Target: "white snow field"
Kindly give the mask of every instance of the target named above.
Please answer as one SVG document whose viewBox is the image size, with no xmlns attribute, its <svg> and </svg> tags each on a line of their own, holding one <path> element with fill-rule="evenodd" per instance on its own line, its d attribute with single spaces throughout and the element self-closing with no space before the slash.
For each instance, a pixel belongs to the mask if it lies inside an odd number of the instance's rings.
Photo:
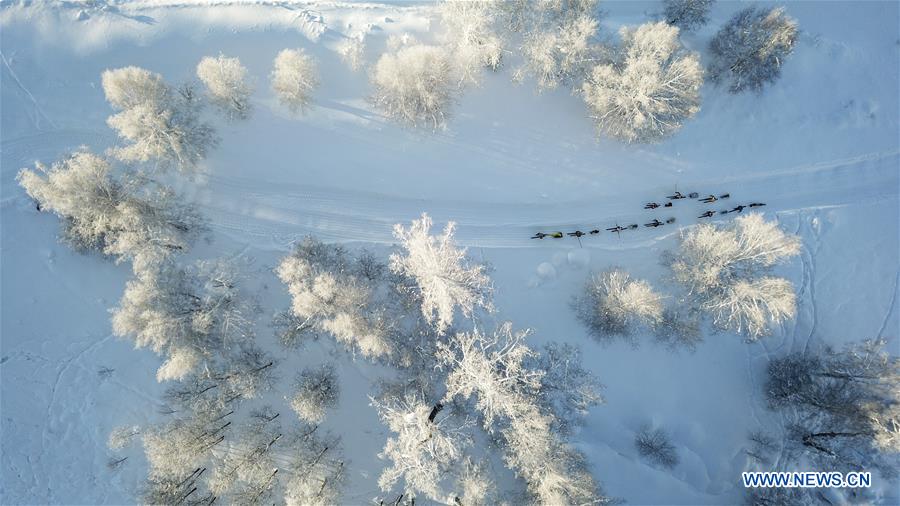
<svg viewBox="0 0 900 506">
<path fill-rule="evenodd" d="M 701 111 L 671 138 L 647 146 L 598 137 L 581 99 L 564 88 L 539 94 L 532 79 L 513 84 L 509 69 L 486 73 L 481 86 L 464 90 L 444 130 L 414 130 L 393 124 L 368 102 L 371 90 L 366 70 L 351 71 L 336 52 L 346 37 L 366 32 L 365 63 L 374 64 L 391 35 L 411 34 L 420 41 L 435 41 L 440 28 L 432 3 L 263 0 L 91 1 L 3 2 L 0 6 L 0 100 L 0 268 L 0 504 L 134 504 L 148 468 L 139 444 L 127 451 L 125 464 L 110 470 L 107 439 L 113 427 L 158 422 L 163 386 L 155 378 L 162 358 L 111 335 L 110 315 L 131 276 L 130 267 L 95 254 L 81 254 L 58 242 L 59 218 L 39 211 L 15 180 L 20 168 L 51 162 L 83 145 L 100 154 L 117 142 L 100 82 L 102 70 L 134 65 L 162 74 L 169 83 L 190 79 L 203 56 L 238 56 L 256 85 L 249 120 L 228 122 L 206 110 L 222 141 L 202 163 L 197 179 L 171 178 L 208 221 L 210 232 L 183 259 L 236 258 L 260 306 L 257 342 L 279 359 L 278 374 L 287 384 L 305 365 L 334 362 L 341 382 L 341 399 L 322 426 L 341 438 L 347 463 L 342 504 L 368 504 L 381 494 L 377 481 L 385 462 L 377 457 L 390 434 L 368 402 L 376 379 L 391 374 L 389 369 L 339 350 L 327 337 L 291 352 L 279 347 L 269 325 L 273 314 L 290 306 L 289 294 L 272 269 L 306 235 L 389 254 L 394 223 L 408 223 L 426 211 L 440 229 L 448 219 L 457 222 L 457 238 L 473 258 L 490 264 L 499 318 L 534 330 L 528 345 L 565 341 L 582 347 L 584 363 L 602 382 L 605 403 L 593 408 L 572 438 L 607 495 L 635 504 L 733 504 L 742 502 L 741 472 L 748 469 L 747 433 L 760 429 L 781 435 L 781 415 L 768 409 L 762 387 L 768 360 L 791 351 L 883 338 L 891 355 L 900 355 L 898 293 L 900 267 L 900 2 L 784 2 L 802 31 L 780 79 L 759 93 L 733 94 L 708 82 L 701 89 Z M 764 215 L 802 238 L 802 254 L 776 271 L 796 284 L 798 317 L 753 344 L 730 332 L 708 332 L 695 351 L 672 351 L 639 334 L 637 348 L 620 341 L 601 345 L 575 318 L 569 303 L 591 273 L 617 266 L 667 292 L 668 275 L 659 254 L 677 247 L 677 226 L 575 238 L 530 240 L 535 232 L 587 230 L 674 216 L 679 227 L 693 225 L 705 207 L 688 201 L 665 215 L 640 209 L 676 190 L 731 194 L 730 203 L 762 201 Z M 319 62 L 321 84 L 307 114 L 292 117 L 268 87 L 273 57 L 284 48 L 302 48 Z M 668 430 L 681 460 L 672 471 L 646 463 L 634 450 L 634 434 L 647 421 Z M 644 23 L 662 9 L 659 2 L 603 2 L 602 34 L 613 38 L 620 26 Z M 707 25 L 682 40 L 705 59 L 709 38 L 746 2 L 716 2 Z M 897 484 L 877 477 L 863 501 L 900 505 Z M 816 500 L 846 501 L 837 491 L 827 491 Z M 286 407 L 284 389 L 271 396 Z"/>
</svg>

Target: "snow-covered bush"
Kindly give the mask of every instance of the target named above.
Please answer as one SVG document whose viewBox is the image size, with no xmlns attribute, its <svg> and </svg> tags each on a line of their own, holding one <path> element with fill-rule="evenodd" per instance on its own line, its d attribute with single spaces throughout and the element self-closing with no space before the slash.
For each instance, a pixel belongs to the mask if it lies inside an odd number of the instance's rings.
<svg viewBox="0 0 900 506">
<path fill-rule="evenodd" d="M 402 478 L 404 494 L 413 498 L 421 494 L 434 501 L 446 502 L 449 495 L 442 483 L 450 470 L 462 456 L 462 450 L 469 442 L 464 423 L 454 423 L 452 417 L 438 416 L 442 408 L 441 404 L 429 405 L 418 395 L 410 394 L 400 398 L 390 398 L 382 400 L 371 399 L 371 403 L 377 410 L 382 421 L 396 436 L 388 439 L 379 457 L 391 461 L 391 466 L 384 469 L 378 481 L 381 490 L 388 493 Z"/>
<path fill-rule="evenodd" d="M 599 25 L 597 8 L 598 0 L 555 0 L 543 2 L 501 2 L 501 9 L 506 12 L 509 28 L 522 32 L 522 43 L 519 49 L 525 62 L 514 74 L 514 79 L 520 81 L 526 76 L 534 76 L 540 90 L 553 89 L 561 85 L 569 85 L 577 83 L 583 78 L 592 64 L 598 62 L 600 48 L 592 42 Z"/>
<path fill-rule="evenodd" d="M 786 15 L 782 7 L 768 9 L 748 7 L 735 15 L 716 35 L 710 43 L 711 62 L 709 66 L 710 80 L 727 84 L 732 94 L 747 90 L 760 91 L 764 85 L 775 81 L 780 75 L 782 65 L 793 50 L 797 35 L 797 24 L 795 20 Z"/>
<path fill-rule="evenodd" d="M 900 375 L 900 359 L 884 351 L 884 341 L 866 341 L 838 351 L 827 348 L 823 354 L 797 352 L 770 362 L 764 390 L 771 408 L 783 411 L 788 418 L 788 443 L 818 463 L 839 471 L 877 468 L 886 477 L 896 477 L 900 455 Z"/>
<path fill-rule="evenodd" d="M 503 42 L 494 26 L 496 22 L 496 8 L 491 1 L 474 0 L 447 0 L 441 3 L 440 12 L 446 40 L 460 83 L 467 84 L 477 84 L 480 80 L 480 74 L 485 69 L 497 70 L 502 63 Z"/>
<path fill-rule="evenodd" d="M 271 75 L 271 85 L 273 90 L 281 103 L 287 107 L 293 112 L 304 111 L 309 107 L 312 99 L 312 93 L 320 84 L 318 68 L 314 59 L 301 49 L 283 49 L 275 58 Z"/>
<path fill-rule="evenodd" d="M 324 420 L 327 410 L 336 406 L 340 390 L 337 376 L 332 365 L 324 365 L 315 369 L 309 368 L 303 370 L 298 376 L 296 389 L 291 401 L 291 407 L 303 421 L 316 424 Z"/>
<path fill-rule="evenodd" d="M 236 57 L 231 58 L 220 55 L 216 57 L 204 57 L 197 66 L 196 75 L 205 86 L 212 103 L 218 107 L 231 119 L 244 119 L 249 116 L 251 108 L 249 98 L 253 90 L 247 79 L 247 70 Z"/>
<path fill-rule="evenodd" d="M 443 333 L 452 324 L 455 308 L 459 307 L 464 316 L 470 317 L 477 306 L 490 310 L 492 306 L 490 298 L 491 286 L 490 278 L 485 274 L 485 266 L 468 262 L 465 249 L 457 247 L 454 238 L 455 222 L 448 222 L 441 236 L 429 235 L 433 220 L 424 212 L 421 219 L 413 221 L 408 230 L 398 223 L 394 227 L 394 235 L 401 243 L 405 254 L 392 254 L 390 266 L 394 272 L 408 276 L 415 280 L 422 303 L 422 313 L 428 321 L 433 323 L 439 333 Z"/>
<path fill-rule="evenodd" d="M 445 401 L 450 402 L 457 398 L 465 400 L 474 397 L 475 406 L 483 417 L 485 430 L 501 434 L 505 461 L 509 467 L 523 477 L 535 501 L 544 504 L 584 504 L 602 500 L 598 487 L 586 468 L 583 457 L 573 449 L 554 431 L 554 415 L 543 410 L 538 396 L 544 371 L 528 368 L 525 362 L 535 355 L 523 342 L 527 332 L 513 332 L 511 324 L 505 323 L 490 336 L 477 332 L 455 334 L 448 343 L 439 343 L 437 356 L 441 364 L 449 368 Z"/>
<path fill-rule="evenodd" d="M 699 110 L 699 90 L 703 80 L 703 73 L 697 53 L 686 52 L 678 39 L 678 28 L 660 22 L 644 24 L 636 28 L 623 27 L 620 31 L 622 42 L 621 54 L 614 63 L 596 65 L 582 86 L 583 97 L 598 128 L 602 133 L 627 142 L 654 142 L 666 137 L 677 131 L 685 120 L 694 116 Z"/>
<path fill-rule="evenodd" d="M 201 102 L 193 88 L 187 85 L 174 89 L 165 83 L 160 75 L 137 67 L 126 67 L 102 72 L 102 85 L 107 99 L 114 108 L 121 111 L 107 119 L 108 125 L 131 144 L 111 150 L 116 157 L 126 162 L 144 162 L 155 160 L 159 166 L 164 168 L 173 163 L 183 170 L 192 169 L 216 143 L 215 133 L 211 126 L 201 121 L 199 117 Z"/>
<path fill-rule="evenodd" d="M 113 311 L 112 323 L 115 336 L 132 338 L 137 348 L 147 347 L 167 358 L 157 372 L 157 379 L 161 381 L 182 379 L 202 368 L 208 369 L 216 353 L 249 339 L 250 325 L 246 318 L 247 311 L 240 298 L 233 271 L 224 264 L 202 263 L 195 269 L 189 271 L 166 263 L 157 267 L 137 272 L 135 280 L 129 281 L 118 308 Z"/>
<path fill-rule="evenodd" d="M 772 327 L 792 318 L 795 312 L 795 296 L 791 285 L 787 280 L 761 276 L 772 267 L 800 253 L 800 239 L 782 231 L 776 222 L 767 222 L 761 214 L 755 213 L 743 216 L 724 226 L 704 224 L 692 228 L 682 236 L 680 247 L 671 262 L 674 278 L 686 287 L 690 297 L 694 298 L 701 309 L 712 313 L 715 323 L 723 328 L 745 333 L 751 339 L 756 339 L 768 333 Z"/>
<path fill-rule="evenodd" d="M 309 239 L 298 245 L 292 254 L 282 259 L 276 271 L 279 278 L 285 283 L 292 298 L 291 313 L 301 321 L 295 326 L 308 326 L 333 335 L 338 342 L 358 350 L 366 357 L 375 358 L 390 355 L 392 351 L 388 335 L 391 331 L 392 322 L 387 318 L 384 306 L 377 301 L 370 281 L 352 272 L 344 250 Z"/>
<path fill-rule="evenodd" d="M 627 272 L 617 269 L 612 269 L 592 276 L 585 285 L 583 293 L 574 300 L 574 306 L 578 319 L 586 325 L 591 335 L 599 339 L 606 339 L 614 335 L 628 336 L 640 325 L 653 327 L 661 323 L 663 315 L 662 296 L 655 292 L 648 282 L 632 278 Z"/>
<path fill-rule="evenodd" d="M 683 31 L 692 31 L 697 29 L 704 25 L 708 22 L 708 15 L 714 0 L 663 0 L 664 10 L 663 14 L 665 21 L 669 24 L 676 26 Z"/>
<path fill-rule="evenodd" d="M 115 257 L 118 261 L 131 260 L 136 270 L 161 261 L 173 253 L 187 250 L 202 227 L 200 217 L 192 207 L 181 204 L 171 190 L 141 179 L 130 173 L 116 174 L 109 160 L 88 152 L 77 152 L 48 167 L 38 163 L 35 170 L 23 169 L 18 175 L 18 182 L 38 204 L 38 208 L 56 213 L 63 221 L 63 238 L 78 249 L 96 250 Z"/>
<path fill-rule="evenodd" d="M 675 447 L 671 444 L 669 436 L 667 432 L 660 428 L 653 428 L 649 425 L 645 425 L 636 433 L 634 443 L 637 450 L 640 456 L 667 469 L 673 468 L 679 463 L 679 458 Z"/>
<path fill-rule="evenodd" d="M 453 80 L 452 63 L 445 49 L 436 46 L 420 45 L 413 45 L 398 49 L 395 53 L 388 53 L 381 56 L 372 70 L 371 79 L 373 87 L 372 102 L 391 119 L 412 126 L 424 126 L 437 129 L 445 125 L 454 96 L 455 84 Z"/>
</svg>

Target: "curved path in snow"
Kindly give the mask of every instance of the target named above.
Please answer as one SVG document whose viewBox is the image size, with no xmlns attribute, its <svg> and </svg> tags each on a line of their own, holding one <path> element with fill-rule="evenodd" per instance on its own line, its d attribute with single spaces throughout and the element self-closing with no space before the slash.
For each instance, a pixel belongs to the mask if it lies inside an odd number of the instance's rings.
<svg viewBox="0 0 900 506">
<path fill-rule="evenodd" d="M 392 224 L 407 222 L 427 211 L 438 225 L 449 219 L 458 222 L 457 238 L 463 245 L 481 247 L 540 247 L 549 243 L 576 242 L 571 238 L 539 241 L 528 239 L 536 232 L 602 229 L 619 224 L 644 223 L 656 218 L 676 217 L 680 226 L 698 223 L 697 216 L 708 209 L 719 210 L 755 201 L 768 203 L 761 209 L 767 213 L 846 205 L 861 200 L 874 200 L 897 197 L 899 152 L 869 154 L 853 158 L 736 178 L 694 182 L 681 188 L 682 192 L 718 193 L 731 192 L 732 198 L 710 205 L 688 200 L 676 201 L 672 209 L 642 210 L 646 200 L 665 201 L 665 193 L 630 192 L 621 194 L 614 200 L 588 200 L 507 204 L 453 200 L 426 200 L 303 185 L 266 186 L 255 180 L 210 176 L 207 186 L 200 188 L 196 198 L 214 227 L 238 238 L 271 239 L 274 247 L 282 247 L 304 235 L 312 234 L 326 241 L 394 242 L 391 233 Z M 644 245 L 670 234 L 678 228 L 669 226 L 624 232 L 619 236 L 605 231 L 582 239 L 583 244 L 611 249 Z M 714 218 L 730 219 L 734 214 Z"/>
<path fill-rule="evenodd" d="M 394 223 L 405 223 L 427 211 L 439 226 L 449 219 L 458 223 L 457 238 L 461 244 L 474 247 L 544 247 L 548 245 L 577 244 L 575 238 L 534 240 L 529 237 L 536 232 L 587 230 L 675 217 L 680 227 L 698 222 L 697 216 L 708 209 L 719 210 L 755 201 L 768 203 L 762 210 L 768 213 L 847 205 L 854 202 L 896 198 L 900 184 L 900 151 L 888 151 L 746 176 L 682 183 L 681 192 L 731 193 L 732 198 L 710 205 L 685 199 L 668 209 L 642 210 L 645 201 L 665 202 L 666 189 L 624 192 L 613 199 L 560 202 L 499 203 L 445 199 L 429 200 L 300 184 L 269 184 L 258 179 L 209 174 L 205 183 L 185 187 L 188 198 L 197 203 L 214 228 L 240 241 L 252 241 L 256 247 L 282 249 L 306 235 L 314 235 L 325 241 L 394 243 L 391 230 Z M 8 201 L 18 168 L 36 159 L 49 160 L 82 144 L 101 146 L 112 143 L 111 133 L 59 129 L 4 141 L 0 147 L 3 169 L 3 202 Z M 583 245 L 613 249 L 645 246 L 678 230 L 674 225 L 655 229 L 641 228 L 616 235 L 603 230 L 600 235 L 582 238 Z M 733 214 L 712 219 L 732 219 Z"/>
</svg>

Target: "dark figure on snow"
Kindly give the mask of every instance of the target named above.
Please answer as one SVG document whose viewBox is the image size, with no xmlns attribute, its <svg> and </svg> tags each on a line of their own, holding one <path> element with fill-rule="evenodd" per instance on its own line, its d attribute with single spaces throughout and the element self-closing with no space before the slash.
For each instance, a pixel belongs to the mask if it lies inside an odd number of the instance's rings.
<svg viewBox="0 0 900 506">
<path fill-rule="evenodd" d="M 577 230 L 574 232 L 567 233 L 568 236 L 573 237 L 579 238 L 587 234 L 579 230 Z"/>
<path fill-rule="evenodd" d="M 667 219 L 665 223 L 668 224 L 670 224 L 675 223 L 676 219 L 673 217 L 671 217 Z"/>
<path fill-rule="evenodd" d="M 541 232 L 539 232 L 530 238 L 533 239 L 542 239 L 548 236 L 549 235 Z"/>
<path fill-rule="evenodd" d="M 599 229 L 595 229 L 588 232 L 592 235 L 595 235 L 600 233 L 600 231 Z"/>
<path fill-rule="evenodd" d="M 715 215 L 715 212 L 713 211 L 708 211 L 697 217 L 700 218 L 707 218 L 711 217 Z"/>
<path fill-rule="evenodd" d="M 673 200 L 683 199 L 687 197 L 683 196 L 680 192 L 676 191 L 674 194 L 667 197 L 668 199 Z"/>
<path fill-rule="evenodd" d="M 691 192 L 688 196 L 689 198 L 694 199 L 698 198 L 699 194 L 696 192 Z"/>
<path fill-rule="evenodd" d="M 747 206 L 751 208 L 764 206 L 767 204 L 763 203 L 752 203 Z"/>
<path fill-rule="evenodd" d="M 742 205 L 738 205 L 729 212 L 734 212 L 741 213 L 747 206 Z"/>
<path fill-rule="evenodd" d="M 665 224 L 657 219 L 654 219 L 652 222 L 644 224 L 645 227 L 656 227 L 664 225 Z"/>
<path fill-rule="evenodd" d="M 702 202 L 707 203 L 712 203 L 718 200 L 718 198 L 714 195 L 709 195 L 709 196 L 702 199 L 698 199 Z"/>
<path fill-rule="evenodd" d="M 673 203 L 672 202 L 668 202 L 666 203 L 665 203 L 664 207 L 672 207 L 673 205 Z"/>
<path fill-rule="evenodd" d="M 639 225 L 637 224 L 632 224 L 628 226 L 627 225 L 627 229 L 633 230 L 638 228 Z"/>
<path fill-rule="evenodd" d="M 611 232 L 615 232 L 617 233 L 623 230 L 625 230 L 626 229 L 618 225 L 614 226 L 616 227 L 607 228 L 606 230 Z"/>
<path fill-rule="evenodd" d="M 722 194 L 717 198 L 722 199 L 726 199 L 730 198 L 730 193 L 724 193 L 726 194 Z"/>
<path fill-rule="evenodd" d="M 655 209 L 661 206 L 658 204 L 654 202 L 650 202 L 650 203 L 645 204 L 644 209 Z"/>
</svg>

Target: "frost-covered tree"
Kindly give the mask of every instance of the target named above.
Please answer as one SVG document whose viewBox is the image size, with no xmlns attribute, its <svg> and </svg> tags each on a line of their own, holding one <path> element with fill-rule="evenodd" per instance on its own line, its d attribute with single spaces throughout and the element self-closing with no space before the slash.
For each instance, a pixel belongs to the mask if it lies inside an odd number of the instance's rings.
<svg viewBox="0 0 900 506">
<path fill-rule="evenodd" d="M 441 364 L 448 367 L 446 403 L 458 398 L 465 400 L 474 397 L 474 404 L 483 417 L 486 430 L 501 435 L 506 464 L 523 478 L 536 502 L 547 504 L 584 504 L 602 500 L 597 484 L 586 469 L 583 457 L 573 449 L 553 431 L 554 417 L 543 409 L 537 396 L 545 372 L 527 367 L 526 361 L 535 355 L 523 342 L 527 332 L 513 332 L 511 324 L 505 323 L 490 336 L 479 332 L 455 334 L 448 343 L 439 343 L 437 356 Z"/>
<path fill-rule="evenodd" d="M 771 408 L 784 411 L 791 419 L 787 430 L 789 443 L 816 462 L 834 470 L 845 471 L 877 468 L 888 478 L 896 477 L 900 455 L 900 376 L 900 359 L 885 352 L 883 341 L 866 341 L 838 351 L 827 348 L 823 354 L 796 352 L 769 363 L 765 392 Z"/>
<path fill-rule="evenodd" d="M 163 169 L 173 163 L 183 170 L 192 169 L 217 142 L 213 128 L 200 120 L 201 101 L 192 86 L 186 85 L 176 89 L 166 84 L 160 75 L 137 67 L 125 67 L 102 72 L 102 85 L 107 99 L 118 113 L 108 118 L 106 123 L 130 144 L 112 150 L 113 154 L 121 160 L 129 162 L 145 162 L 153 160 Z"/>
<path fill-rule="evenodd" d="M 393 323 L 387 316 L 385 307 L 378 301 L 370 281 L 352 272 L 349 259 L 342 248 L 325 245 L 309 238 L 297 246 L 294 252 L 282 260 L 276 270 L 278 277 L 285 283 L 292 298 L 291 312 L 300 320 L 294 327 L 299 332 L 301 327 L 311 327 L 333 335 L 338 342 L 358 350 L 366 357 L 375 358 L 390 355 L 392 351 L 391 343 L 388 338 Z"/>
<path fill-rule="evenodd" d="M 600 393 L 602 386 L 597 378 L 582 366 L 581 350 L 570 344 L 549 343 L 542 351 L 539 357 L 533 360 L 532 369 L 544 371 L 537 397 L 554 415 L 554 430 L 565 435 L 570 433 L 573 427 L 579 424 L 590 408 L 604 402 Z"/>
<path fill-rule="evenodd" d="M 217 57 L 204 57 L 198 64 L 196 70 L 197 77 L 204 85 L 212 103 L 218 107 L 231 119 L 244 119 L 249 116 L 251 109 L 249 98 L 254 89 L 247 80 L 247 70 L 236 57 L 227 57 L 221 54 Z"/>
<path fill-rule="evenodd" d="M 519 48 L 524 60 L 523 65 L 515 71 L 514 80 L 521 80 L 526 76 L 533 76 L 540 90 L 546 90 L 578 83 L 586 74 L 590 67 L 601 58 L 602 49 L 592 42 L 599 26 L 597 6 L 599 0 L 553 0 L 538 2 L 519 1 L 515 2 L 501 2 L 501 10 L 505 11 L 509 28 L 521 32 L 522 43 Z"/>
<path fill-rule="evenodd" d="M 649 461 L 668 469 L 674 468 L 679 463 L 679 458 L 675 447 L 671 444 L 669 436 L 667 432 L 661 428 L 654 428 L 649 425 L 643 425 L 635 435 L 634 445 L 640 456 Z"/>
<path fill-rule="evenodd" d="M 373 88 L 372 102 L 391 119 L 414 127 L 429 127 L 437 130 L 445 125 L 454 97 L 455 84 L 453 80 L 453 67 L 451 59 L 444 48 L 419 44 L 400 48 L 396 52 L 383 54 L 372 69 L 371 80 Z"/>
<path fill-rule="evenodd" d="M 355 36 L 349 37 L 341 42 L 338 46 L 337 50 L 341 59 L 351 70 L 355 72 L 361 69 L 365 63 L 365 51 L 366 45 L 364 32 Z"/>
<path fill-rule="evenodd" d="M 708 14 L 715 0 L 663 0 L 664 7 L 663 16 L 667 23 L 676 26 L 683 31 L 693 31 L 705 25 L 708 21 Z"/>
<path fill-rule="evenodd" d="M 429 405 L 419 394 L 409 394 L 402 397 L 377 400 L 371 397 L 371 403 L 377 410 L 382 421 L 396 435 L 388 439 L 379 457 L 390 461 L 392 465 L 384 470 L 378 480 L 382 491 L 389 492 L 402 478 L 404 494 L 413 498 L 420 494 L 434 501 L 447 501 L 449 496 L 446 486 L 442 483 L 450 470 L 462 456 L 462 449 L 470 443 L 465 428 L 466 422 L 456 423 L 452 417 L 440 415 L 442 404 Z"/>
<path fill-rule="evenodd" d="M 115 257 L 118 261 L 131 260 L 137 270 L 161 261 L 174 253 L 187 249 L 201 229 L 201 219 L 192 207 L 180 203 L 171 190 L 140 178 L 131 173 L 118 173 L 107 159 L 85 151 L 75 153 L 48 167 L 38 163 L 35 170 L 24 169 L 18 173 L 18 182 L 37 203 L 39 208 L 57 214 L 63 221 L 63 238 L 78 249 L 96 250 Z"/>
<path fill-rule="evenodd" d="M 160 480 L 167 484 L 171 479 L 184 480 L 191 479 L 202 468 L 207 468 L 211 454 L 211 450 L 221 444 L 230 433 L 232 424 L 231 420 L 232 410 L 214 403 L 197 404 L 196 409 L 165 424 L 148 428 L 143 434 L 144 451 L 149 465 L 149 478 Z"/>
<path fill-rule="evenodd" d="M 273 90 L 281 103 L 295 113 L 305 111 L 310 107 L 313 91 L 320 85 L 318 67 L 314 59 L 305 53 L 304 49 L 283 49 L 275 58 L 271 75 L 271 85 Z"/>
<path fill-rule="evenodd" d="M 690 307 L 670 307 L 663 310 L 662 320 L 656 327 L 655 337 L 657 342 L 664 345 L 673 350 L 681 348 L 693 351 L 703 338 L 700 329 L 701 317 L 698 310 Z"/>
<path fill-rule="evenodd" d="M 599 339 L 607 339 L 611 336 L 617 335 L 628 336 L 639 326 L 654 327 L 662 322 L 663 314 L 662 296 L 655 292 L 648 282 L 631 277 L 627 272 L 617 269 L 612 269 L 601 273 L 592 275 L 584 287 L 584 292 L 574 300 L 573 305 L 579 320 L 586 325 L 591 335 Z"/>
<path fill-rule="evenodd" d="M 770 326 L 792 319 L 796 311 L 796 297 L 793 286 L 787 279 L 773 277 L 764 277 L 751 280 L 738 280 L 726 288 L 722 294 L 706 303 L 704 308 L 712 313 L 714 322 L 721 327 L 745 332 L 751 336 L 761 336 L 768 333 Z"/>
<path fill-rule="evenodd" d="M 686 287 L 690 297 L 694 298 L 701 309 L 712 313 L 715 323 L 723 328 L 741 332 L 751 339 L 756 339 L 767 334 L 772 327 L 792 318 L 795 313 L 795 297 L 791 284 L 786 280 L 762 275 L 772 267 L 798 254 L 801 246 L 798 238 L 781 230 L 775 221 L 767 222 L 760 213 L 741 216 L 726 226 L 703 224 L 692 228 L 683 235 L 680 246 L 670 263 L 675 279 Z"/>
<path fill-rule="evenodd" d="M 596 65 L 582 86 L 582 95 L 599 130 L 606 135 L 628 142 L 654 142 L 671 135 L 679 129 L 684 121 L 694 116 L 700 109 L 699 90 L 703 81 L 703 73 L 697 53 L 685 51 L 678 37 L 678 28 L 662 22 L 644 24 L 635 28 L 623 27 L 620 31 L 622 42 L 621 53 L 615 62 Z"/>
<path fill-rule="evenodd" d="M 457 479 L 456 486 L 457 494 L 454 498 L 454 503 L 466 506 L 483 506 L 496 503 L 495 493 L 496 494 L 495 484 L 484 464 L 475 462 L 471 457 L 466 457 L 463 463 L 462 469 Z"/>
<path fill-rule="evenodd" d="M 301 420 L 311 423 L 319 423 L 324 420 L 327 410 L 337 405 L 340 389 L 337 377 L 333 365 L 327 364 L 315 369 L 309 368 L 304 369 L 298 376 L 294 395 L 291 399 L 291 406 Z"/>
<path fill-rule="evenodd" d="M 485 267 L 468 261 L 466 257 L 466 250 L 457 246 L 454 239 L 455 222 L 448 222 L 442 234 L 438 236 L 429 235 L 433 220 L 424 212 L 421 219 L 413 221 L 408 230 L 398 223 L 394 227 L 394 235 L 401 243 L 405 254 L 392 254 L 390 266 L 394 272 L 408 276 L 415 280 L 422 303 L 422 313 L 428 321 L 433 323 L 439 333 L 443 333 L 452 324 L 455 308 L 459 307 L 464 316 L 470 317 L 478 306 L 490 310 L 492 306 L 490 298 L 491 286 L 490 278 L 485 274 Z"/>
<path fill-rule="evenodd" d="M 113 429 L 109 436 L 107 444 L 108 448 L 115 450 L 119 450 L 124 448 L 132 443 L 135 437 L 141 433 L 141 428 L 135 424 L 130 426 L 120 426 Z"/>
<path fill-rule="evenodd" d="M 497 70 L 502 63 L 503 41 L 495 27 L 497 10 L 492 1 L 446 0 L 440 4 L 440 12 L 447 46 L 454 63 L 455 71 L 461 84 L 478 84 L 481 72 L 485 69 Z"/>
<path fill-rule="evenodd" d="M 286 447 L 287 435 L 277 422 L 278 414 L 267 409 L 252 413 L 249 422 L 238 428 L 233 438 L 222 445 L 221 458 L 216 458 L 209 484 L 210 490 L 218 497 L 227 496 L 236 504 L 262 504 L 271 503 L 271 498 L 278 484 L 278 474 L 281 470 L 278 459 L 279 451 Z"/>
<path fill-rule="evenodd" d="M 345 480 L 343 455 L 339 439 L 328 435 L 317 435 L 315 426 L 302 425 L 300 429 L 294 431 L 293 440 L 293 457 L 288 467 L 290 476 L 284 485 L 283 495 L 286 506 L 329 506 L 342 503 L 341 496 Z"/>
<path fill-rule="evenodd" d="M 792 53 L 797 36 L 797 22 L 787 15 L 782 7 L 767 9 L 755 7 L 748 7 L 735 15 L 716 35 L 711 41 L 709 46 L 711 59 L 709 74 L 712 81 L 727 84 L 731 93 L 738 93 L 746 90 L 761 91 L 764 86 L 775 81 L 780 75 L 782 65 L 788 56 Z"/>
<path fill-rule="evenodd" d="M 114 335 L 132 338 L 137 348 L 147 347 L 167 357 L 157 373 L 157 379 L 161 381 L 182 379 L 215 360 L 217 352 L 247 341 L 251 335 L 247 309 L 239 294 L 234 271 L 225 264 L 214 262 L 203 262 L 196 269 L 188 270 L 168 264 L 138 272 L 135 279 L 129 282 L 118 307 L 113 312 L 112 322 Z"/>
</svg>

